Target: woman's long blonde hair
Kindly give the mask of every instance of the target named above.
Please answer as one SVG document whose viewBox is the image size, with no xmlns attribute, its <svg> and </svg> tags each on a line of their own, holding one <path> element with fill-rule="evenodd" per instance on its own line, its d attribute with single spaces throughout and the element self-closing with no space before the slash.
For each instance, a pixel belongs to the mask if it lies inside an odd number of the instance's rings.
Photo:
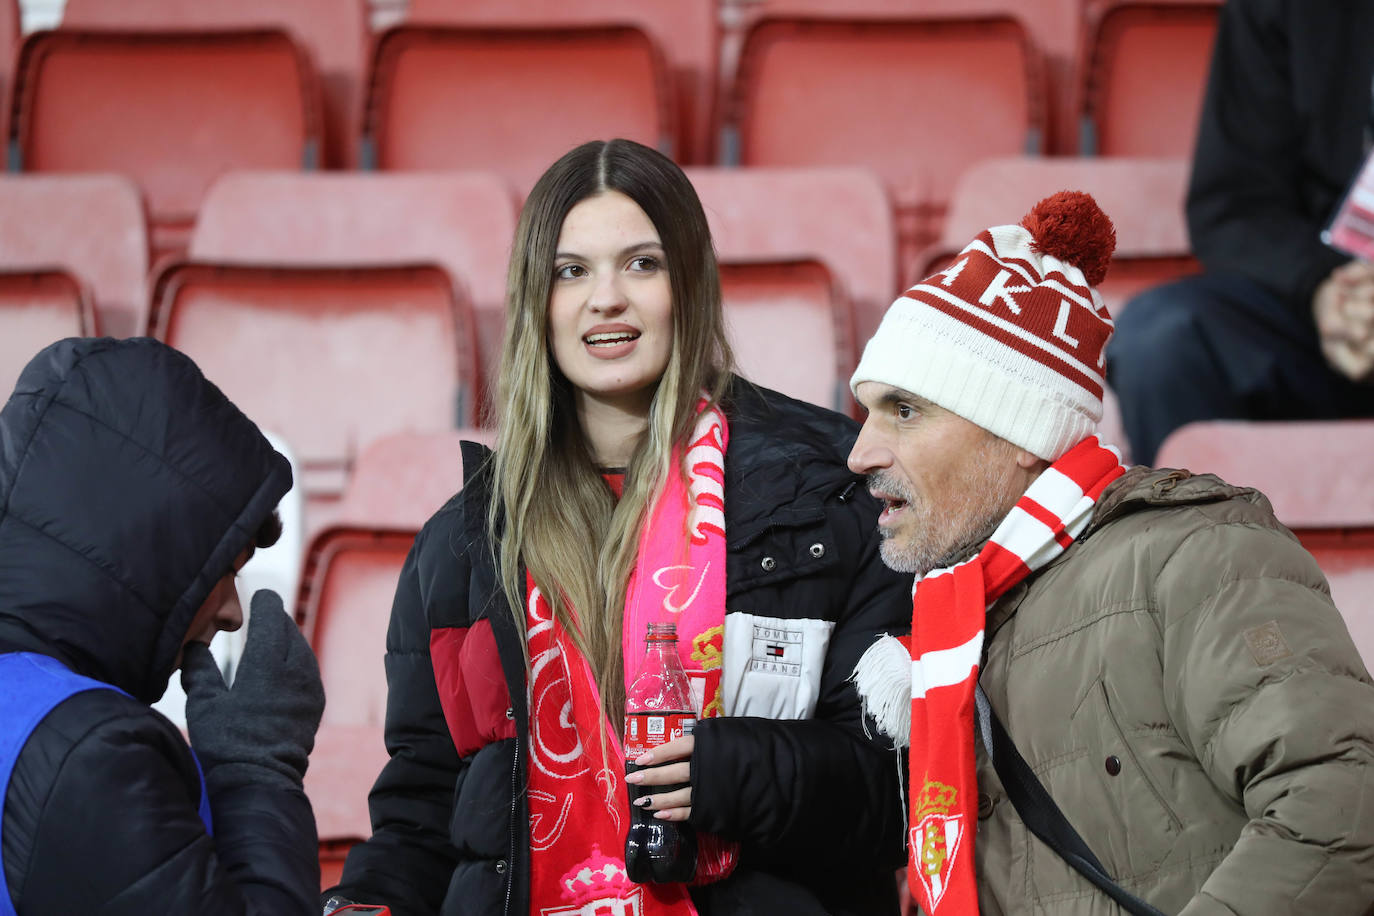
<svg viewBox="0 0 1374 916">
<path fill-rule="evenodd" d="M 694 189 L 679 167 L 655 150 L 625 139 L 585 143 L 564 155 L 537 181 L 521 212 L 509 268 L 505 334 L 495 402 L 497 437 L 493 465 L 493 497 L 488 510 L 488 526 L 500 576 L 518 632 L 526 632 L 524 566 L 554 609 L 557 625 L 569 633 L 590 664 L 611 722 L 620 727 L 624 708 L 622 622 L 627 579 L 634 565 L 642 522 L 668 472 L 675 446 L 685 442 L 692 428 L 701 391 L 715 404 L 723 394 L 733 363 L 723 321 L 719 275 L 705 215 Z M 565 217 L 578 202 L 605 191 L 620 191 L 641 207 L 656 228 L 665 253 L 672 300 L 673 337 L 669 361 L 652 398 L 648 426 L 627 467 L 623 496 L 615 500 L 586 443 L 574 404 L 572 387 L 554 362 L 548 337 L 548 313 L 556 246 Z"/>
</svg>

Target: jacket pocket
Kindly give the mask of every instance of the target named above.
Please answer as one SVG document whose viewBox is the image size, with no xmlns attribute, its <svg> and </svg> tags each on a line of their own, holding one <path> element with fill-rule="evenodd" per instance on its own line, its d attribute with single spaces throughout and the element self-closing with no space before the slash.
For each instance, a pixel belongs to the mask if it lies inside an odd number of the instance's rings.
<svg viewBox="0 0 1374 916">
<path fill-rule="evenodd" d="M 1113 703 L 1107 683 L 1101 677 L 1093 683 L 1071 719 L 1076 743 L 1087 751 L 1059 774 L 1051 793 L 1092 850 L 1119 882 L 1157 871 L 1174 848 L 1184 826 L 1143 764 L 1147 756 L 1135 743 Z M 1055 855 L 1046 849 L 1042 854 Z"/>
<path fill-rule="evenodd" d="M 835 623 L 824 619 L 770 617 L 741 611 L 726 613 L 723 647 L 722 699 L 726 716 L 755 716 L 773 719 L 806 719 L 815 714 L 825 657 Z"/>
</svg>

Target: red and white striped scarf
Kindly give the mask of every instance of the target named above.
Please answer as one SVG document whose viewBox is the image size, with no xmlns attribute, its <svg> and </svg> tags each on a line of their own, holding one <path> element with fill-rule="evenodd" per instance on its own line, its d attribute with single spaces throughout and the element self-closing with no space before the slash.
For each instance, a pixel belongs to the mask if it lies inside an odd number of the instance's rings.
<svg viewBox="0 0 1374 916">
<path fill-rule="evenodd" d="M 1118 453 L 1092 435 L 1068 451 L 1035 480 L 975 557 L 949 568 L 935 570 L 917 580 L 914 590 L 910 666 L 910 812 L 908 884 L 927 916 L 967 916 L 979 913 L 973 848 L 977 819 L 977 784 L 974 757 L 974 694 L 978 679 L 987 607 L 1006 591 L 1062 553 L 1088 525 L 1102 491 L 1125 471 Z M 883 652 L 893 652 L 893 640 L 866 653 L 855 679 L 870 711 L 882 704 L 872 693 L 873 669 Z"/>
</svg>

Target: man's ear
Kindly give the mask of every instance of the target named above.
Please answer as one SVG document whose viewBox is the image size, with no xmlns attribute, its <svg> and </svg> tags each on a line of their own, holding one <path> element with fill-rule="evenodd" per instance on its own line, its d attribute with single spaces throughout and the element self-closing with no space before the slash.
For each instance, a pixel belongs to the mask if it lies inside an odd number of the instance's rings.
<svg viewBox="0 0 1374 916">
<path fill-rule="evenodd" d="M 1018 467 L 1025 471 L 1039 473 L 1049 466 L 1049 462 L 1024 449 L 1017 449 L 1016 460 Z"/>
</svg>

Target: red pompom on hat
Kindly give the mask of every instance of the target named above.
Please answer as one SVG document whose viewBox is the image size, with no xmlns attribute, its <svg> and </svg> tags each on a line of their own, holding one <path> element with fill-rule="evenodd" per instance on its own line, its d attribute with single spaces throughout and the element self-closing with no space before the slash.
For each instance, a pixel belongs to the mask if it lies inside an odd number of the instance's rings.
<svg viewBox="0 0 1374 916">
<path fill-rule="evenodd" d="M 1060 191 L 1038 202 L 1019 223 L 1033 236 L 1032 249 L 1078 267 L 1089 285 L 1096 287 L 1104 281 L 1116 243 L 1114 225 L 1089 194 L 1077 191 Z"/>
<path fill-rule="evenodd" d="M 851 390 L 864 381 L 879 382 L 920 396 L 1047 460 L 1054 461 L 1093 432 L 1101 418 L 1104 380 L 1104 351 L 1114 325 L 1095 287 L 1104 279 L 1115 245 L 1115 228 L 1089 194 L 1065 190 L 1040 201 L 1018 225 L 995 226 L 982 232 L 946 268 L 911 288 L 890 307 L 851 379 Z"/>
</svg>

